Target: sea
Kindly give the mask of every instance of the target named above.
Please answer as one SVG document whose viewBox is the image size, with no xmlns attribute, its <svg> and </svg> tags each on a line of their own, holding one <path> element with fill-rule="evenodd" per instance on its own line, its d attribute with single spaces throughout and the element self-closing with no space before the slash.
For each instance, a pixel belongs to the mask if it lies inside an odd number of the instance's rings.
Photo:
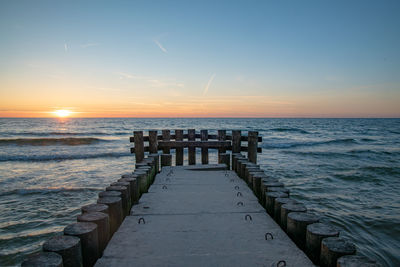
<svg viewBox="0 0 400 267">
<path fill-rule="evenodd" d="M 189 129 L 208 129 L 210 134 L 216 134 L 218 129 L 234 130 L 257 130 L 262 137 L 262 153 L 258 155 L 258 162 L 268 175 L 280 179 L 291 191 L 291 197 L 304 203 L 308 209 L 322 216 L 322 220 L 339 228 L 341 235 L 355 243 L 359 254 L 375 259 L 384 266 L 400 266 L 400 119 L 352 119 L 208 118 L 98 118 L 78 119 L 0 118 L 0 266 L 18 266 L 27 255 L 40 250 L 43 243 L 48 238 L 61 232 L 66 225 L 75 222 L 81 206 L 95 202 L 100 191 L 123 174 L 134 170 L 135 157 L 129 152 L 132 144 L 128 141 L 134 130 Z M 210 150 L 210 162 L 216 162 L 217 153 Z M 199 150 L 196 162 L 200 162 Z"/>
</svg>

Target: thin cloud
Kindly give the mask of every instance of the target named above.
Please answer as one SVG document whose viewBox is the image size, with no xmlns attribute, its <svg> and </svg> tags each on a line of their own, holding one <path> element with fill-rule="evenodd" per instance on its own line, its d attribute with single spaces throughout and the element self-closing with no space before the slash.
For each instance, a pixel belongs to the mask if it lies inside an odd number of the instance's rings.
<svg viewBox="0 0 400 267">
<path fill-rule="evenodd" d="M 216 75 L 214 72 L 210 78 L 207 84 L 204 89 L 203 94 L 204 95 L 206 95 L 208 92 L 210 86 L 212 82 Z"/>
<path fill-rule="evenodd" d="M 167 52 L 166 48 L 163 47 L 161 43 L 157 40 L 154 40 L 155 44 L 165 53 L 167 53 Z"/>
<path fill-rule="evenodd" d="M 83 48 L 85 48 L 97 46 L 101 45 L 98 43 L 85 43 L 87 44 L 82 44 L 81 47 Z"/>
<path fill-rule="evenodd" d="M 64 49 L 66 53 L 68 51 L 68 47 L 66 43 L 64 43 Z"/>
</svg>

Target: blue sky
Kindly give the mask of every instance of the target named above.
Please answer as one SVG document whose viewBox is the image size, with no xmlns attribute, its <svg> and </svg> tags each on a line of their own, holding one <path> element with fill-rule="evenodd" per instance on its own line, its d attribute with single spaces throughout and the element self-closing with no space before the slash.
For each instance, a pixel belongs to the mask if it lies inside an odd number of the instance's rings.
<svg viewBox="0 0 400 267">
<path fill-rule="evenodd" d="M 184 112 L 190 116 L 233 116 L 324 117 L 381 117 L 400 116 L 400 51 L 400 1 L 316 1 L 64 1 L 1 1 L 0 6 L 0 58 L 0 116 L 40 116 L 53 109 L 68 108 L 83 116 L 108 113 L 112 116 L 176 116 Z"/>
</svg>

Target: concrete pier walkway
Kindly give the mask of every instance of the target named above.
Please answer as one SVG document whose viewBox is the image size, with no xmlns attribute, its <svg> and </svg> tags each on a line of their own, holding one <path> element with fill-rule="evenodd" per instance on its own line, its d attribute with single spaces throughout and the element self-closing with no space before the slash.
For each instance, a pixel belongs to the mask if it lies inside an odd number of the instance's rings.
<svg viewBox="0 0 400 267">
<path fill-rule="evenodd" d="M 158 175 L 147 193 L 142 196 L 138 205 L 133 206 L 130 215 L 126 217 L 119 229 L 112 238 L 104 252 L 102 257 L 97 261 L 96 266 L 314 266 L 307 257 L 289 238 L 269 216 L 248 187 L 233 171 L 224 170 L 224 165 L 191 165 L 193 166 L 164 167 Z M 266 241 L 266 233 L 272 233 L 273 240 L 269 234 Z"/>
</svg>

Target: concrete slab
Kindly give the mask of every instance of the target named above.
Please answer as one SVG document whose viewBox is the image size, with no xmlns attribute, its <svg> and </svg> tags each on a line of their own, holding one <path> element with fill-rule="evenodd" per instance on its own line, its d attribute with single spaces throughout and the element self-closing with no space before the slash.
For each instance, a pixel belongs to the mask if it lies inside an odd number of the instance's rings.
<svg viewBox="0 0 400 267">
<path fill-rule="evenodd" d="M 313 266 L 311 262 L 305 255 L 286 235 L 280 228 L 266 213 L 246 184 L 233 172 L 220 170 L 220 166 L 215 167 L 206 165 L 165 168 L 156 178 L 148 193 L 143 195 L 138 205 L 133 206 L 130 216 L 126 217 L 122 225 L 112 238 L 103 254 L 102 258 L 97 261 L 96 266 L 276 266 L 279 261 L 284 260 L 287 266 Z M 266 232 L 273 234 L 273 239 L 265 240 Z M 141 217 L 146 222 L 138 224 Z M 197 172 L 196 168 L 203 169 Z"/>
</svg>

